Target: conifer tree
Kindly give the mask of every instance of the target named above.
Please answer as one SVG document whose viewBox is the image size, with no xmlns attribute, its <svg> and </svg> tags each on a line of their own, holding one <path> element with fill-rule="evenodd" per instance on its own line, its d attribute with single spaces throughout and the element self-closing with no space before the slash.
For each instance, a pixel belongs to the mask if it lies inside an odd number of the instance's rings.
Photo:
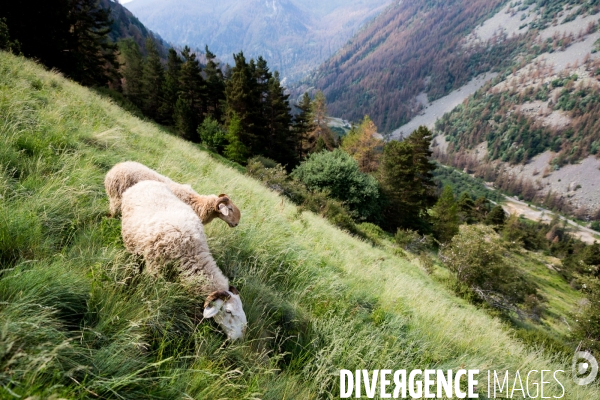
<svg viewBox="0 0 600 400">
<path fill-rule="evenodd" d="M 458 212 L 460 222 L 464 223 L 471 224 L 476 222 L 475 209 L 475 204 L 472 198 L 467 192 L 463 192 L 457 202 Z"/>
<path fill-rule="evenodd" d="M 104 86 L 110 81 L 114 81 L 118 79 L 116 52 L 117 46 L 108 39 L 111 28 L 110 10 L 101 7 L 98 0 L 70 0 L 70 12 L 66 15 L 69 26 L 65 51 L 68 55 L 65 60 L 71 65 L 62 65 L 67 69 L 66 73 L 75 80 L 89 86 L 98 85 Z"/>
<path fill-rule="evenodd" d="M 220 68 L 218 63 L 215 62 L 216 56 L 206 46 L 205 48 L 207 63 L 204 72 L 206 78 L 207 92 L 207 115 L 212 116 L 216 121 L 221 121 L 223 117 L 223 110 L 225 99 L 225 83 L 223 73 Z"/>
<path fill-rule="evenodd" d="M 243 135 L 243 128 L 241 119 L 234 112 L 230 118 L 227 135 L 226 138 L 229 143 L 225 146 L 224 155 L 231 160 L 241 164 L 245 164 L 249 153 L 247 148 L 240 139 Z"/>
<path fill-rule="evenodd" d="M 161 63 L 157 48 L 153 40 L 149 38 L 146 41 L 147 56 L 144 64 L 143 73 L 142 89 L 143 101 L 143 110 L 146 115 L 153 119 L 158 120 L 160 119 L 159 111 L 163 101 L 163 93 L 165 81 L 164 69 Z"/>
<path fill-rule="evenodd" d="M 181 136 L 195 142 L 199 141 L 197 130 L 198 126 L 204 117 L 205 106 L 206 102 L 206 87 L 205 82 L 201 74 L 201 69 L 195 53 L 191 52 L 190 48 L 185 46 L 182 52 L 183 62 L 180 73 L 179 82 L 179 97 L 176 103 L 175 118 L 178 131 Z"/>
<path fill-rule="evenodd" d="M 174 111 L 176 103 L 178 99 L 179 87 L 179 80 L 182 62 L 182 61 L 175 49 L 170 48 L 168 53 L 167 66 L 165 77 L 164 92 L 163 99 L 159 113 L 161 121 L 168 124 L 174 124 Z"/>
<path fill-rule="evenodd" d="M 122 74 L 124 79 L 123 88 L 124 95 L 135 105 L 140 108 L 142 108 L 143 96 L 142 79 L 143 81 L 143 61 L 139 46 L 133 39 L 129 38 L 119 42 L 119 47 L 121 55 L 123 59 Z"/>
<path fill-rule="evenodd" d="M 295 132 L 295 137 L 297 141 L 296 147 L 296 151 L 299 159 L 304 159 L 309 153 L 310 148 L 309 135 L 315 128 L 314 123 L 314 118 L 312 112 L 311 100 L 307 92 L 304 92 L 301 102 L 295 105 L 300 111 L 295 117 L 293 128 Z"/>
<path fill-rule="evenodd" d="M 377 128 L 371 119 L 366 115 L 359 126 L 354 128 L 345 136 L 342 142 L 341 148 L 353 157 L 357 162 L 362 172 L 370 173 L 376 171 L 379 166 L 379 162 L 383 147 L 383 141 L 377 137 Z"/>
<path fill-rule="evenodd" d="M 436 201 L 436 185 L 434 181 L 433 171 L 435 170 L 435 165 L 431 160 L 432 157 L 431 144 L 433 137 L 431 132 L 426 126 L 421 126 L 411 133 L 406 140 L 407 140 L 412 149 L 413 157 L 412 161 L 415 169 L 415 178 L 418 183 L 417 187 L 418 191 L 417 195 L 421 198 L 422 204 L 426 209 L 434 205 Z"/>
<path fill-rule="evenodd" d="M 447 243 L 458 233 L 459 227 L 458 208 L 454 198 L 453 192 L 451 186 L 445 186 L 441 195 L 431 211 L 432 217 L 434 236 L 442 243 Z"/>
<path fill-rule="evenodd" d="M 264 118 L 266 123 L 266 145 L 263 151 L 264 155 L 276 161 L 291 170 L 298 162 L 296 151 L 296 143 L 295 132 L 291 127 L 292 118 L 290 114 L 289 97 L 280 83 L 278 71 L 275 71 L 273 75 L 269 80 L 268 84 L 264 110 L 265 114 Z"/>
<path fill-rule="evenodd" d="M 321 151 L 316 149 L 317 142 L 320 138 L 329 151 L 335 147 L 335 142 L 333 136 L 333 134 L 327 125 L 327 111 L 326 100 L 323 92 L 319 91 L 315 95 L 315 97 L 311 103 L 311 113 L 314 119 L 314 128 L 308 135 L 308 139 L 310 152 Z"/>
<path fill-rule="evenodd" d="M 399 227 L 414 229 L 424 232 L 428 230 L 428 224 L 426 210 L 435 204 L 436 199 L 435 192 L 435 184 L 432 173 L 434 166 L 428 158 L 431 135 L 425 127 L 414 132 L 406 139 L 401 142 L 395 141 L 389 142 L 385 145 L 380 167 L 379 175 L 383 193 L 387 200 L 387 204 L 384 210 L 384 223 L 387 229 L 393 232 Z"/>
<path fill-rule="evenodd" d="M 226 87 L 225 91 L 227 108 L 227 120 L 230 121 L 235 114 L 239 119 L 241 124 L 241 128 L 239 140 L 251 151 L 257 147 L 257 138 L 254 132 L 254 127 L 253 117 L 256 107 L 256 100 L 253 96 L 253 78 L 250 66 L 246 61 L 243 52 L 234 55 L 235 66 L 230 69 L 231 76 L 226 82 Z"/>
</svg>

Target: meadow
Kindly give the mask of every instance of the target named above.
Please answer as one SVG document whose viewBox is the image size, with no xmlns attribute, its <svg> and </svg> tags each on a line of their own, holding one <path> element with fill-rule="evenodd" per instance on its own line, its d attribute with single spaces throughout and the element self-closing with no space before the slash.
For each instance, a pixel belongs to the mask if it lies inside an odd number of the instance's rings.
<svg viewBox="0 0 600 400">
<path fill-rule="evenodd" d="M 598 386 L 576 386 L 570 379 L 571 357 L 550 355 L 544 348 L 525 347 L 504 323 L 454 295 L 441 281 L 427 274 L 414 257 L 376 246 L 339 230 L 325 220 L 294 205 L 193 144 L 173 136 L 162 127 L 132 115 L 109 100 L 27 60 L 0 51 L 0 398 L 231 399 L 296 399 L 339 398 L 339 369 L 480 369 L 480 387 L 486 386 L 487 370 L 564 370 L 565 399 L 599 399 Z M 214 323 L 201 320 L 201 300 L 172 279 L 150 277 L 139 273 L 144 263 L 125 252 L 120 235 L 120 219 L 108 218 L 108 204 L 102 183 L 105 174 L 117 161 L 137 160 L 180 182 L 190 183 L 199 193 L 227 193 L 243 212 L 239 227 L 233 229 L 216 220 L 205 227 L 216 262 L 240 290 L 249 324 L 246 340 L 230 344 Z M 548 392 L 561 394 L 555 386 Z"/>
</svg>

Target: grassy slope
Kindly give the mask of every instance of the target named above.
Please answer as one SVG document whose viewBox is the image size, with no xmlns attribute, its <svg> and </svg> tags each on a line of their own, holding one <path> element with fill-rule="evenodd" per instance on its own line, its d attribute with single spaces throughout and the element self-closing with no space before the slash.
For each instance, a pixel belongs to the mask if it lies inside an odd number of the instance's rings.
<svg viewBox="0 0 600 400">
<path fill-rule="evenodd" d="M 298 213 L 295 207 L 251 179 L 218 162 L 191 144 L 168 135 L 159 127 L 132 116 L 97 95 L 23 59 L 0 53 L 0 256 L 2 272 L 0 276 L 0 398 L 10 398 L 10 394 L 47 396 L 126 398 L 307 398 L 338 397 L 336 372 L 341 368 L 394 369 L 438 368 L 521 369 L 570 369 L 570 360 L 549 360 L 539 352 L 530 351 L 513 339 L 501 323 L 463 301 L 455 298 L 408 260 L 348 236 L 312 213 Z M 134 274 L 139 262 L 128 256 L 121 245 L 119 220 L 106 218 L 107 204 L 102 185 L 104 173 L 116 162 L 130 159 L 140 161 L 205 193 L 228 192 L 244 213 L 239 228 L 231 229 L 218 221 L 206 226 L 211 248 L 220 266 L 240 289 L 250 323 L 247 342 L 223 346 L 223 335 L 207 321 L 197 326 L 198 300 L 175 283 Z M 596 389 L 574 386 L 564 378 L 568 398 L 597 398 Z"/>
</svg>

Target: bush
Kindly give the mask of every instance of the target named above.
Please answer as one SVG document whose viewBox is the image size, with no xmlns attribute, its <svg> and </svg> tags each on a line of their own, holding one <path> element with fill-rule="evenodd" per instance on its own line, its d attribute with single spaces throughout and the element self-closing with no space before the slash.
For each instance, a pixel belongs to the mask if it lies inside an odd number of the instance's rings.
<svg viewBox="0 0 600 400">
<path fill-rule="evenodd" d="M 416 231 L 409 229 L 398 229 L 396 234 L 394 238 L 396 242 L 402 249 L 413 252 L 419 252 L 424 251 L 433 247 L 434 241 L 431 235 L 421 235 Z"/>
<path fill-rule="evenodd" d="M 331 152 L 325 151 L 314 153 L 305 161 L 298 166 L 292 173 L 293 177 L 303 182 L 311 190 L 327 191 L 332 197 L 345 203 L 351 211 L 352 216 L 363 220 L 375 217 L 378 212 L 379 187 L 377 181 L 371 176 L 360 171 L 357 162 L 351 156 L 340 149 L 337 149 Z"/>
<path fill-rule="evenodd" d="M 197 130 L 201 140 L 205 145 L 221 155 L 227 142 L 226 137 L 226 133 L 219 124 L 218 122 L 209 116 L 199 125 Z"/>
<path fill-rule="evenodd" d="M 526 301 L 527 295 L 535 295 L 537 290 L 533 284 L 527 280 L 519 270 L 507 262 L 505 255 L 506 251 L 498 234 L 490 227 L 482 225 L 462 225 L 458 233 L 442 251 L 441 258 L 451 272 L 453 272 L 459 281 L 467 286 L 473 294 L 493 307 L 506 311 L 516 311 L 520 316 L 524 313 L 515 306 Z"/>
<path fill-rule="evenodd" d="M 587 301 L 580 309 L 575 316 L 577 322 L 577 326 L 574 330 L 574 337 L 581 342 L 581 346 L 582 350 L 588 350 L 592 352 L 595 357 L 600 357 L 600 280 L 597 278 L 588 278 L 581 281 L 582 291 L 587 295 Z"/>
</svg>

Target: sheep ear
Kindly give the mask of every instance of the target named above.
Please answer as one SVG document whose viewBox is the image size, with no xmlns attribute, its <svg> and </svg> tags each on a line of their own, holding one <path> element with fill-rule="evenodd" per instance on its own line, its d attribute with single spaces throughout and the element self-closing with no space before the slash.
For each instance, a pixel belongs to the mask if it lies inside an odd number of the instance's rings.
<svg viewBox="0 0 600 400">
<path fill-rule="evenodd" d="M 220 204 L 219 207 L 219 212 L 221 212 L 224 216 L 228 216 L 229 214 L 229 208 L 224 204 Z"/>
<path fill-rule="evenodd" d="M 217 299 L 213 301 L 207 306 L 205 306 L 203 313 L 203 317 L 207 319 L 210 318 L 214 317 L 220 310 L 224 302 L 222 299 Z"/>
<path fill-rule="evenodd" d="M 228 195 L 224 194 L 219 194 L 218 197 L 221 198 L 221 197 L 225 197 Z"/>
<path fill-rule="evenodd" d="M 238 289 L 234 286 L 229 286 L 229 290 L 232 294 L 237 295 L 239 295 L 239 293 Z"/>
</svg>

